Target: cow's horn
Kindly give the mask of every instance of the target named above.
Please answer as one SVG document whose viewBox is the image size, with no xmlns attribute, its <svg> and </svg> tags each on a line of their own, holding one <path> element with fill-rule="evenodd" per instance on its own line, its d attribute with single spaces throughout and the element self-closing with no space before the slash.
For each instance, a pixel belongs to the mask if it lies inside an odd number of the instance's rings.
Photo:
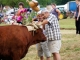
<svg viewBox="0 0 80 60">
<path fill-rule="evenodd" d="M 33 25 L 35 29 L 36 29 L 40 28 L 35 24 L 33 22 L 32 26 Z"/>
<path fill-rule="evenodd" d="M 34 27 L 32 26 L 26 26 L 29 32 L 30 31 L 35 31 Z"/>
</svg>

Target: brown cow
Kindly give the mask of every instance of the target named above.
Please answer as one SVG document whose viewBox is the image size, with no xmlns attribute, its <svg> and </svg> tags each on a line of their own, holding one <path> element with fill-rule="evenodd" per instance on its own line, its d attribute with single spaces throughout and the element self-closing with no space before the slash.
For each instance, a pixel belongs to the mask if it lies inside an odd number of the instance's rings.
<svg viewBox="0 0 80 60">
<path fill-rule="evenodd" d="M 46 38 L 43 33 L 42 30 L 43 29 L 37 29 L 34 33 L 34 34 L 33 36 L 33 32 L 29 32 L 27 28 L 24 26 L 11 25 L 9 26 L 0 26 L 0 60 L 19 60 L 25 56 L 28 51 L 28 48 L 32 45 L 46 40 Z"/>
</svg>

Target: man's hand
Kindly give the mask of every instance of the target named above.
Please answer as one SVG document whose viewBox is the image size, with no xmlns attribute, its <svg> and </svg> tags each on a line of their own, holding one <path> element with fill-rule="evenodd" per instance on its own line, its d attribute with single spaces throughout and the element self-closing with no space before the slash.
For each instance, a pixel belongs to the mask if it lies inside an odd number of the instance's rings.
<svg viewBox="0 0 80 60">
<path fill-rule="evenodd" d="M 77 17 L 77 22 L 79 18 L 80 17 Z"/>
<path fill-rule="evenodd" d="M 36 24 L 39 28 L 43 29 L 43 27 L 42 22 L 37 22 Z"/>
</svg>

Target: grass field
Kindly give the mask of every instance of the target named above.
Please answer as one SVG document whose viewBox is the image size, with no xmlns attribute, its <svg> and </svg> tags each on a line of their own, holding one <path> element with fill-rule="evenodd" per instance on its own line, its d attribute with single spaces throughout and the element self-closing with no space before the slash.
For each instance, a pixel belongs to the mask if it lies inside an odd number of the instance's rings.
<svg viewBox="0 0 80 60">
<path fill-rule="evenodd" d="M 73 19 L 64 19 L 59 21 L 60 25 L 61 28 L 64 29 L 75 29 L 75 20 Z"/>
<path fill-rule="evenodd" d="M 80 35 L 76 35 L 75 32 L 76 31 L 71 29 L 75 29 L 75 23 L 73 19 L 64 19 L 66 20 L 62 20 L 58 21 L 60 22 L 60 27 L 62 28 L 66 28 L 66 30 L 62 30 L 61 28 L 62 40 L 62 46 L 60 51 L 61 59 L 62 60 L 80 60 Z M 39 60 L 39 56 L 38 58 L 37 53 L 36 46 L 34 45 L 30 47 L 29 50 L 28 54 L 25 56 L 26 57 L 21 60 Z M 52 60 L 52 56 L 51 59 Z M 67 29 L 68 29 L 68 30 L 67 31 Z M 69 29 L 70 29 L 70 30 L 69 31 Z M 45 58 L 45 60 L 46 60 L 46 59 Z"/>
<path fill-rule="evenodd" d="M 76 35 L 75 32 L 75 20 L 73 19 L 63 19 L 65 20 L 61 20 L 59 21 L 61 30 L 62 38 L 62 46 L 60 51 L 61 59 L 62 60 L 80 60 L 80 35 Z M 39 60 L 39 56 L 38 58 L 37 53 L 36 46 L 34 45 L 30 47 L 28 52 L 26 56 L 24 56 L 26 57 L 21 60 Z M 52 56 L 51 59 L 52 60 Z M 45 60 L 46 60 L 46 59 L 45 58 Z"/>
<path fill-rule="evenodd" d="M 62 60 L 80 60 L 80 35 L 76 35 L 75 32 L 75 30 L 61 30 L 62 36 L 62 46 L 60 51 L 61 57 Z M 39 57 L 37 55 L 36 46 L 34 45 L 32 46 L 31 46 L 28 53 L 25 58 L 21 59 L 24 60 L 39 60 Z M 52 60 L 52 56 L 51 59 Z M 45 60 L 46 60 L 46 59 L 45 58 Z"/>
</svg>

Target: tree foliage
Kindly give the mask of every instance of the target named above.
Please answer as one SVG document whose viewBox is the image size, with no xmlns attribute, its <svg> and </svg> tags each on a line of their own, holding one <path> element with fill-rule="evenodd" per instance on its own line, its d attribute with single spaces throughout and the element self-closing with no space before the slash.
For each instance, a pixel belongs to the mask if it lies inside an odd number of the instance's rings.
<svg viewBox="0 0 80 60">
<path fill-rule="evenodd" d="M 55 3 L 59 5 L 61 5 L 65 4 L 70 1 L 76 1 L 74 0 L 54 0 Z"/>
<path fill-rule="evenodd" d="M 13 6 L 14 7 L 14 6 L 17 7 L 19 2 L 23 2 L 25 6 L 25 7 L 28 7 L 29 6 L 28 3 L 26 2 L 26 0 L 0 0 L 0 4 L 3 4 L 3 5 L 9 5 L 9 6 Z M 41 6 L 45 6 L 52 3 L 55 3 L 59 5 L 62 5 L 68 2 L 68 1 L 72 1 L 72 0 L 38 0 L 39 3 Z M 73 0 L 73 1 L 75 1 Z"/>
<path fill-rule="evenodd" d="M 26 8 L 27 7 L 29 6 L 27 2 L 25 1 L 27 0 L 0 0 L 0 4 L 4 5 L 8 5 L 14 7 L 18 7 L 18 4 L 19 2 L 23 2 Z"/>
</svg>

